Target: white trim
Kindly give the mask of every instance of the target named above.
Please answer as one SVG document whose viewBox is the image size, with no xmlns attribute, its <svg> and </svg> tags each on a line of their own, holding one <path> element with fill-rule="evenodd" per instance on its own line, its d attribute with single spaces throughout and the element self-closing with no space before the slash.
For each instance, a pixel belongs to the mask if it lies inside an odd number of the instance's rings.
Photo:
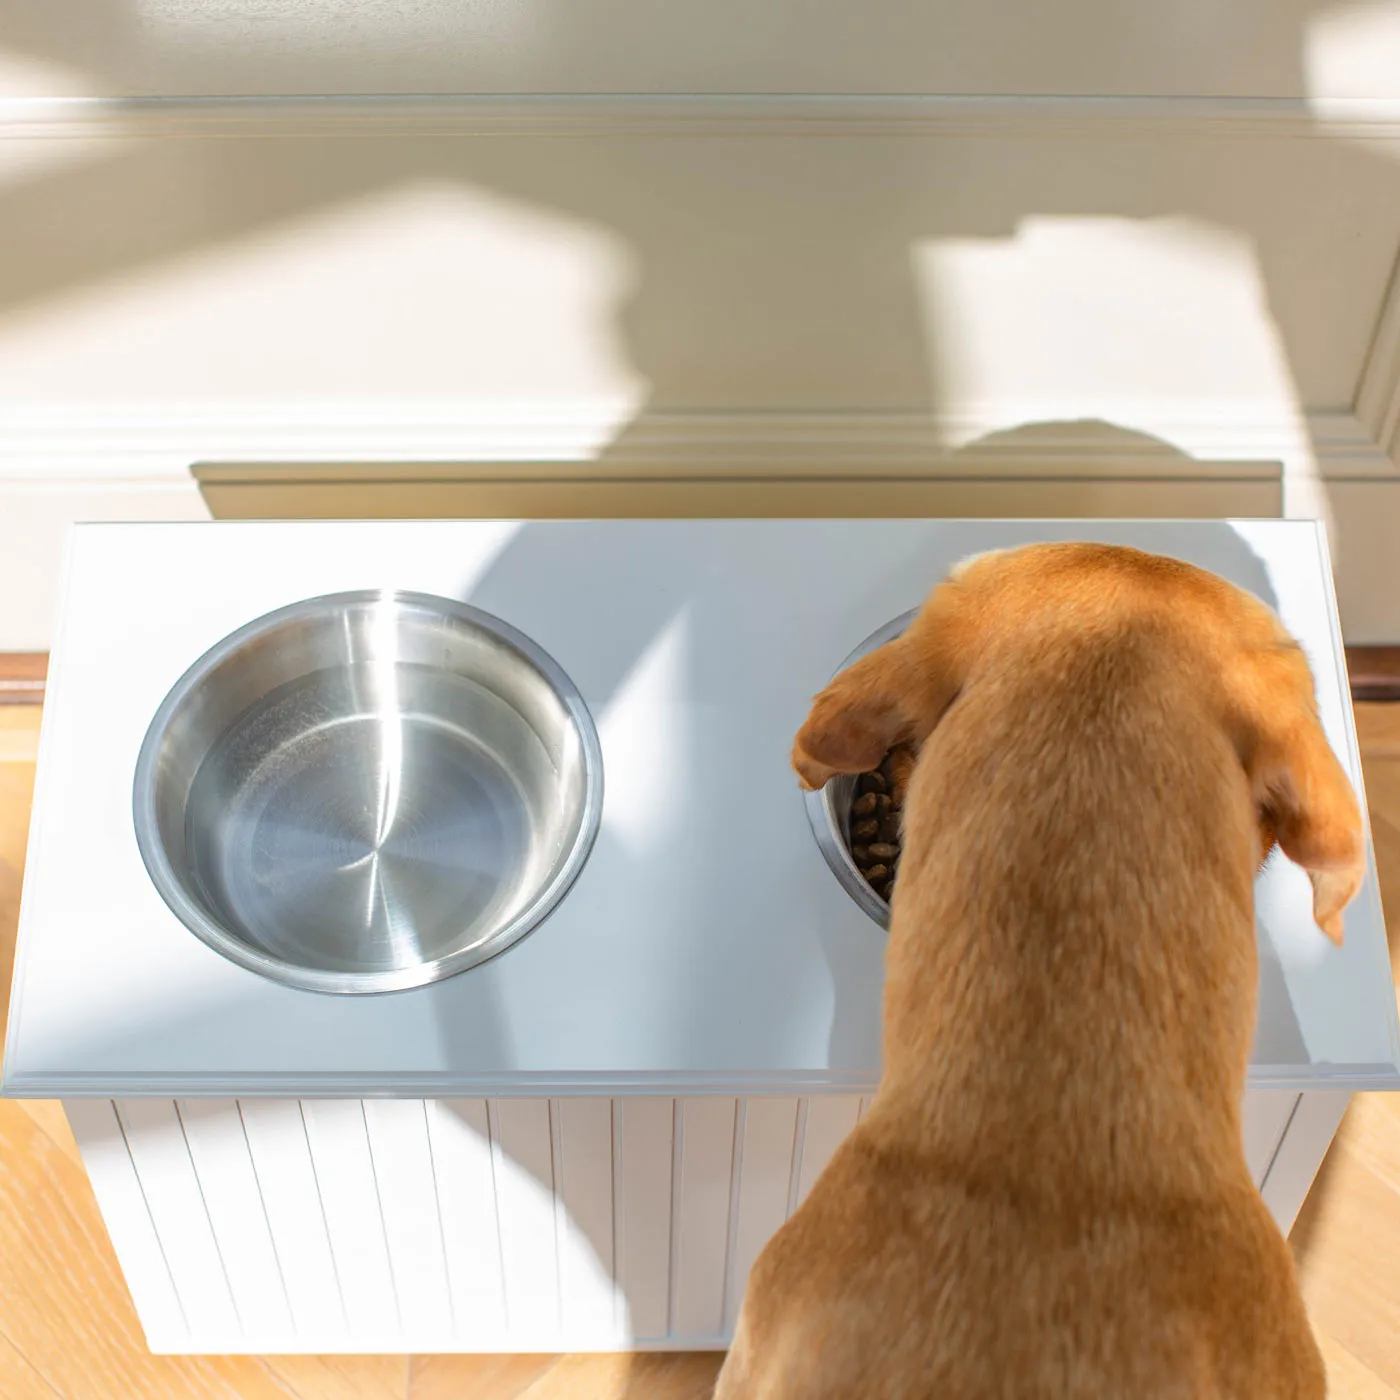
<svg viewBox="0 0 1400 1400">
<path fill-rule="evenodd" d="M 1306 430 L 1320 476 L 1327 480 L 1360 480 L 1371 479 L 1400 482 L 1400 467 L 1380 444 L 1359 414 L 1351 412 L 1309 413 L 1305 418 Z"/>
<path fill-rule="evenodd" d="M 1153 134 L 1300 138 L 1335 137 L 1393 142 L 1400 139 L 1400 100 L 1350 99 L 983 95 L 793 94 L 541 94 L 99 98 L 25 98 L 0 101 L 0 138 L 180 138 L 392 134 L 452 134 L 468 136 L 751 135 L 992 136 L 1014 133 L 1069 135 Z"/>
<path fill-rule="evenodd" d="M 586 1074 L 455 1075 L 447 1072 L 399 1073 L 256 1073 L 233 1076 L 198 1073 L 109 1074 L 101 1071 L 74 1075 L 6 1070 L 0 1083 L 0 1098 L 57 1098 L 70 1099 L 130 1097 L 346 1098 L 382 1097 L 433 1098 L 502 1097 L 514 1098 L 743 1096 L 777 1097 L 874 1094 L 876 1086 L 867 1075 L 852 1071 L 807 1072 L 729 1071 L 704 1073 L 602 1071 Z M 1292 1066 L 1250 1065 L 1247 1080 L 1248 1090 L 1285 1090 L 1303 1093 L 1400 1091 L 1400 1072 L 1394 1065 L 1378 1064 Z"/>
<path fill-rule="evenodd" d="M 630 404 L 549 402 L 480 405 L 469 402 L 400 401 L 380 404 L 351 401 L 337 402 L 198 404 L 0 404 L 0 481 L 189 479 L 189 467 L 198 460 L 325 461 L 429 460 L 578 462 L 592 459 L 631 415 Z"/>
<path fill-rule="evenodd" d="M 1276 412 L 1211 409 L 1165 417 L 1159 405 L 1114 405 L 1111 421 L 1064 421 L 1063 409 L 1051 403 L 972 407 L 950 412 L 787 411 L 652 413 L 613 403 L 475 404 L 401 401 L 387 404 L 322 403 L 203 406 L 0 405 L 0 485 L 184 483 L 198 463 L 206 480 L 316 480 L 343 475 L 345 464 L 375 464 L 389 479 L 498 479 L 507 465 L 530 464 L 531 476 L 641 479 L 675 476 L 907 477 L 1188 479 L 1274 476 L 1280 464 L 1333 480 L 1400 479 L 1400 473 L 1356 415 L 1339 411 L 1284 417 Z"/>
<path fill-rule="evenodd" d="M 1372 344 L 1358 384 L 1355 405 L 1355 416 L 1361 429 L 1391 461 L 1400 465 L 1400 261 L 1398 261 L 1385 296 Z"/>
</svg>

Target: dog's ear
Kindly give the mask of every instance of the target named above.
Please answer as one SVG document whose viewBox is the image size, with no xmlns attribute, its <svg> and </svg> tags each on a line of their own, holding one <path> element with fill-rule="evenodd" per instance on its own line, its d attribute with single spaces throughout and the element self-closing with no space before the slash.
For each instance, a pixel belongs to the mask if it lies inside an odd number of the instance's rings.
<svg viewBox="0 0 1400 1400">
<path fill-rule="evenodd" d="M 862 772 L 877 767 L 890 749 L 901 743 L 921 744 L 958 692 L 967 669 L 967 610 L 953 585 L 940 586 L 905 633 L 845 669 L 815 698 L 810 713 L 795 742 L 791 761 L 804 789 L 816 791 L 837 774 Z"/>
<path fill-rule="evenodd" d="M 1263 832 L 1271 831 L 1283 852 L 1306 870 L 1313 886 L 1313 913 L 1318 927 L 1338 945 L 1343 940 L 1342 912 L 1359 890 L 1365 871 L 1364 834 L 1357 797 L 1321 726 L 1316 706 L 1312 676 L 1302 651 L 1291 642 L 1241 655 L 1236 666 L 1231 688 L 1240 748 Z"/>
</svg>

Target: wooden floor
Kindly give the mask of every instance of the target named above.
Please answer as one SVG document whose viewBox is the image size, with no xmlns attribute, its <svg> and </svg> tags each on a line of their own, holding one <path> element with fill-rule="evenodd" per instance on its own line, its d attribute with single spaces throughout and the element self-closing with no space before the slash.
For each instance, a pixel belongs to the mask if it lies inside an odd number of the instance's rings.
<svg viewBox="0 0 1400 1400">
<path fill-rule="evenodd" d="M 710 1355 L 635 1357 L 370 1357 L 160 1358 L 149 1356 L 65 1119 L 57 1104 L 0 1102 L 0 1395 L 7 1400 L 180 1400 L 218 1396 L 222 1400 L 701 1400 L 709 1394 L 720 1358 Z M 1368 1095 L 1355 1100 L 1292 1235 L 1306 1294 L 1332 1376 L 1332 1394 L 1345 1400 L 1400 1400 L 1400 1096 Z M 35 707 L 0 706 L 0 982 L 7 998 L 40 712 Z M 1358 706 L 1369 799 L 1394 960 L 1400 943 L 1400 705 Z"/>
</svg>

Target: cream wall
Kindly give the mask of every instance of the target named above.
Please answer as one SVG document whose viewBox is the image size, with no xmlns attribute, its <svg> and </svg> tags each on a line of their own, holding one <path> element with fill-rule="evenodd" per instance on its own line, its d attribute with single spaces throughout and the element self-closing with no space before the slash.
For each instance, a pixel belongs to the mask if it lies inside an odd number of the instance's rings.
<svg viewBox="0 0 1400 1400">
<path fill-rule="evenodd" d="M 1390 289 L 1400 234 L 1400 3 L 1207 6 L 833 3 L 623 5 L 620 0 L 473 4 L 159 0 L 44 6 L 0 3 L 0 649 L 47 646 L 62 529 L 70 519 L 357 511 L 783 511 L 874 509 L 991 513 L 1290 513 L 1329 520 L 1349 641 L 1400 640 L 1399 314 Z"/>
<path fill-rule="evenodd" d="M 406 0 L 376 5 L 357 0 L 65 0 L 61 5 L 4 0 L 0 18 L 18 77 L 29 74 L 26 94 L 139 96 L 424 93 L 909 93 L 1315 97 L 1374 96 L 1400 72 L 1400 25 L 1384 0 L 1339 5 L 1310 0 L 1237 0 L 1227 7 L 1196 0 L 1170 5 L 1118 0 L 1065 0 L 1051 7 L 1028 0 L 990 0 L 972 7 L 949 0 L 767 0 L 674 0 L 644 5 L 628 0 Z"/>
</svg>

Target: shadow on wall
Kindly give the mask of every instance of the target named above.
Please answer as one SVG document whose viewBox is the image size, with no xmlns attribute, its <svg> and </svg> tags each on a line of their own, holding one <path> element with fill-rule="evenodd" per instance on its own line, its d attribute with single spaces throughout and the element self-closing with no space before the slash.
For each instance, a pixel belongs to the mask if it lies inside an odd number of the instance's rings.
<svg viewBox="0 0 1400 1400">
<path fill-rule="evenodd" d="M 191 470 L 213 519 L 373 519 L 782 518 L 947 518 L 1272 518 L 1284 514 L 1283 463 L 1201 461 L 1159 437 L 1099 420 L 1021 424 L 919 460 L 916 474 L 818 475 L 761 476 L 696 478 L 660 471 L 642 480 L 609 475 L 606 462 L 625 454 L 633 467 L 637 460 L 621 439 L 587 470 L 551 463 L 517 463 L 493 469 L 467 463 L 455 477 L 450 463 L 419 474 L 410 463 L 347 462 L 309 472 L 296 466 L 268 468 L 255 463 L 196 463 Z"/>
<path fill-rule="evenodd" d="M 959 240 L 1011 240 L 1035 217 L 1108 217 L 1136 222 L 1180 218 L 1243 236 L 1256 251 L 1268 302 L 1293 378 L 1313 401 L 1337 383 L 1337 339 L 1315 333 L 1345 290 L 1299 271 L 1313 251 L 1286 230 L 1314 227 L 1318 206 L 1340 209 L 1357 236 L 1351 272 L 1371 261 L 1379 286 L 1394 248 L 1370 231 L 1394 227 L 1400 208 L 1400 169 L 1361 145 L 1221 137 L 1188 145 L 1142 130 L 1063 141 L 1049 159 L 1043 139 L 914 137 L 872 141 L 838 136 L 569 138 L 565 160 L 557 140 L 408 137 L 178 140 L 94 144 L 79 160 L 11 179 L 0 190 L 0 312 L 32 307 L 80 288 L 266 232 L 394 188 L 426 184 L 482 190 L 617 236 L 635 270 L 616 312 L 616 341 L 655 413 L 753 408 L 919 410 L 934 405 L 958 359 L 932 289 L 919 285 L 912 249 Z M 0 31 L 10 48 L 93 77 L 103 90 L 140 91 L 176 69 L 220 82 L 214 92 L 260 91 L 281 72 L 275 54 L 221 50 L 215 38 L 238 6 L 0 4 Z M 1304 93 L 1307 30 L 1328 4 L 1256 1 L 1213 22 L 1083 0 L 1078 18 L 1130 53 L 1160 49 L 1175 92 L 1222 91 L 1230 55 L 1248 67 L 1253 93 Z M 400 27 L 356 17 L 350 6 L 317 8 L 342 20 L 327 69 L 353 90 L 373 72 L 389 83 L 417 64 L 452 91 L 451 66 L 491 85 L 481 54 L 499 54 L 503 71 L 599 44 L 586 26 L 588 6 L 532 7 L 527 38 L 484 41 L 471 12 L 429 7 L 434 21 L 462 39 L 462 57 L 449 61 L 403 18 Z M 306 71 L 318 71 L 308 24 L 283 24 L 280 40 Z M 899 34 L 918 7 L 888 4 L 880 29 Z M 625 426 L 601 461 L 629 456 L 634 445 Z M 1026 5 L 1016 32 L 1032 36 L 1046 21 Z M 1072 327 L 1047 328 L 1045 356 L 1054 357 Z M 441 289 L 425 276 L 420 307 L 427 315 Z M 1129 336 L 1117 349 L 1129 360 L 1144 349 Z"/>
</svg>

